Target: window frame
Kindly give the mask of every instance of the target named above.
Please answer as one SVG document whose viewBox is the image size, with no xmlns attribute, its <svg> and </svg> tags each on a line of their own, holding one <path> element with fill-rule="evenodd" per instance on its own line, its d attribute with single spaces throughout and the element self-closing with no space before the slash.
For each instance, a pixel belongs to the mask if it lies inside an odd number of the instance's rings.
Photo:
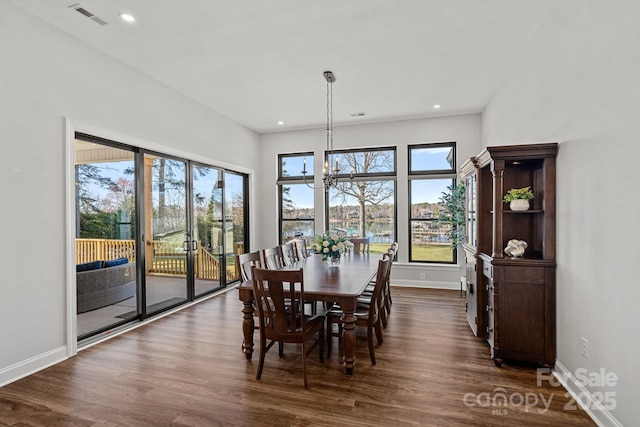
<svg viewBox="0 0 640 427">
<path fill-rule="evenodd" d="M 408 157 L 408 250 L 409 263 L 458 265 L 458 249 L 452 248 L 452 260 L 448 261 L 426 260 L 413 258 L 413 223 L 416 221 L 428 223 L 432 223 L 438 219 L 433 218 L 429 219 L 425 218 L 413 218 L 412 213 L 413 200 L 412 199 L 412 180 L 420 181 L 432 179 L 446 179 L 450 178 L 454 187 L 457 185 L 457 164 L 456 141 L 442 142 L 411 144 L 407 145 Z M 412 169 L 413 151 L 426 148 L 444 148 L 449 146 L 452 150 L 453 164 L 450 169 L 435 169 L 431 170 L 425 169 Z"/>
<path fill-rule="evenodd" d="M 337 155 L 352 153 L 380 152 L 389 151 L 393 152 L 393 170 L 388 172 L 378 172 L 366 173 L 360 172 L 335 174 L 340 179 L 350 178 L 354 181 L 393 181 L 393 192 L 394 238 L 397 242 L 398 232 L 397 189 L 397 146 L 382 146 L 380 147 L 373 147 L 333 150 L 330 154 Z M 330 210 L 329 189 L 325 188 L 324 195 L 324 229 L 329 231 L 330 225 Z M 330 161 L 329 154 L 326 150 L 324 153 L 324 164 Z"/>
<path fill-rule="evenodd" d="M 294 219 L 284 218 L 283 203 L 283 187 L 287 185 L 309 184 L 312 188 L 314 184 L 314 179 L 315 159 L 314 152 L 303 152 L 301 153 L 282 153 L 278 154 L 278 178 L 276 183 L 278 187 L 278 240 L 281 244 L 285 243 L 283 240 L 283 222 L 294 222 L 307 221 L 312 223 L 312 228 L 315 234 L 315 214 L 313 219 Z M 283 171 L 282 164 L 284 159 L 291 157 L 309 157 L 313 159 L 313 167 L 310 168 L 305 176 L 300 171 L 299 175 L 295 175 L 283 176 Z"/>
</svg>

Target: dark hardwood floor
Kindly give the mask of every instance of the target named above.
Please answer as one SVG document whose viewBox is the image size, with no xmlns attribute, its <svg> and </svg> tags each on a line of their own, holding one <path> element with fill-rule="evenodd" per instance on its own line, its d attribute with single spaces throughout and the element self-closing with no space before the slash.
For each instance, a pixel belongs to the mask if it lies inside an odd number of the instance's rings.
<svg viewBox="0 0 640 427">
<path fill-rule="evenodd" d="M 334 349 L 332 358 L 321 365 L 316 351 L 308 359 L 309 390 L 303 388 L 300 347 L 285 344 L 285 355 L 279 359 L 276 347 L 268 353 L 262 379 L 256 382 L 257 355 L 248 363 L 241 352 L 241 305 L 236 289 L 82 351 L 76 357 L 0 388 L 0 426 L 147 426 L 170 425 L 208 426 L 344 426 L 576 426 L 595 425 L 583 411 L 566 409 L 571 402 L 564 389 L 546 383 L 536 386 L 536 367 L 504 363 L 502 368 L 495 367 L 489 356 L 489 346 L 473 335 L 465 321 L 463 303 L 457 291 L 393 288 L 392 310 L 382 346 L 376 348 L 377 366 L 370 365 L 366 341 L 358 341 L 354 376 L 348 379 L 339 365 L 340 355 Z"/>
</svg>

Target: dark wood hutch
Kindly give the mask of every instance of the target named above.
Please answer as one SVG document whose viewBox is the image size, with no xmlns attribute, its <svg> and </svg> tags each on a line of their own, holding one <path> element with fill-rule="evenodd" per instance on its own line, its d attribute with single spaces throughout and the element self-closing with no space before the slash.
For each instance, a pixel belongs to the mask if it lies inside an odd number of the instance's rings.
<svg viewBox="0 0 640 427">
<path fill-rule="evenodd" d="M 491 348 L 491 356 L 498 367 L 506 359 L 554 365 L 556 355 L 556 221 L 555 216 L 556 194 L 555 190 L 557 143 L 488 147 L 477 156 L 470 159 L 462 165 L 462 176 L 466 190 L 466 238 L 463 246 L 466 261 L 467 287 L 465 306 L 469 324 L 476 335 L 487 340 Z M 534 194 L 531 208 L 526 211 L 512 211 L 502 198 L 509 189 L 530 186 Z M 529 244 L 522 258 L 514 258 L 504 255 L 503 250 L 511 239 L 523 240 Z"/>
</svg>

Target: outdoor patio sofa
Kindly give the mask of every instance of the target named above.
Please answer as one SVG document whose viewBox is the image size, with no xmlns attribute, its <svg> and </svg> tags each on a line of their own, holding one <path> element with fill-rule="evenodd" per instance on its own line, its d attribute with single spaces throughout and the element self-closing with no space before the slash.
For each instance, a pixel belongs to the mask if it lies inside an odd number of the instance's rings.
<svg viewBox="0 0 640 427">
<path fill-rule="evenodd" d="M 114 260 L 104 261 L 96 261 L 77 265 L 76 283 L 77 287 L 77 314 L 114 304 L 134 296 L 136 291 L 136 275 L 135 262 L 129 262 L 126 257 Z"/>
</svg>

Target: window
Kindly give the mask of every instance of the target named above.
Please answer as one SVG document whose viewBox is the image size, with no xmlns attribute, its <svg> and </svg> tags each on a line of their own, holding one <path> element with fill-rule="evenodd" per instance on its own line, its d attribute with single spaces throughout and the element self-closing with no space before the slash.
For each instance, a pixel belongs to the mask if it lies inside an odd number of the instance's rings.
<svg viewBox="0 0 640 427">
<path fill-rule="evenodd" d="M 456 263 L 456 253 L 450 237 L 451 226 L 442 221 L 444 214 L 442 202 L 442 195 L 451 193 L 456 185 L 455 142 L 424 144 L 409 146 L 409 158 L 410 238 L 409 261 L 415 262 Z"/>
<path fill-rule="evenodd" d="M 386 252 L 390 244 L 396 240 L 396 210 L 395 195 L 396 163 L 395 148 L 378 148 L 362 150 L 335 150 L 327 161 L 332 165 L 338 165 L 338 185 L 327 192 L 326 204 L 327 208 L 327 229 L 347 237 L 367 237 L 370 242 L 370 252 L 379 253 Z"/>
<path fill-rule="evenodd" d="M 279 193 L 280 241 L 283 243 L 295 238 L 302 238 L 306 240 L 309 248 L 313 240 L 314 232 L 314 198 L 313 181 L 314 159 L 313 153 L 304 153 L 300 154 L 279 154 L 279 177 L 278 181 Z M 302 170 L 308 171 L 307 176 L 303 176 Z"/>
</svg>

